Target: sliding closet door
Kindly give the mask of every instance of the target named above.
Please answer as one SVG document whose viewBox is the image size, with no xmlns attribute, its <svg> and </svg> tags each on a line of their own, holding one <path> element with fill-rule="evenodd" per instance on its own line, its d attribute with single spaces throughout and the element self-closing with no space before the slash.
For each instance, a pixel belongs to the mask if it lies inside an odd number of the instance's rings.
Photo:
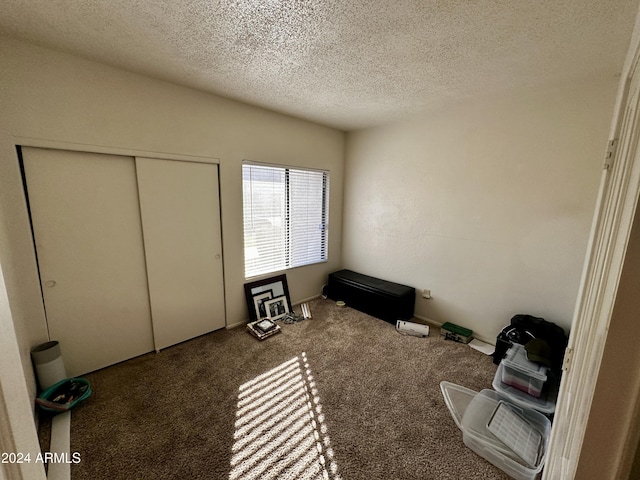
<svg viewBox="0 0 640 480">
<path fill-rule="evenodd" d="M 29 148 L 22 148 L 24 167 L 50 338 L 59 341 L 68 376 L 78 375 L 116 363 L 153 350 L 153 343 L 134 159 L 129 157 Z"/>
<path fill-rule="evenodd" d="M 218 184 L 218 165 L 143 158 L 136 158 L 138 182 L 155 344 L 157 350 L 212 331 L 225 326 Z"/>
</svg>

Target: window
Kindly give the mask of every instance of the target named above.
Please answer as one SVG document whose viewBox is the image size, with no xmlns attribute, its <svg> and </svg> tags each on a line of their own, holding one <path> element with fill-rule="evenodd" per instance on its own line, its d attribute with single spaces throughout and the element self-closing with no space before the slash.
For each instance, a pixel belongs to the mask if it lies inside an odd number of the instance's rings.
<svg viewBox="0 0 640 480">
<path fill-rule="evenodd" d="M 246 278 L 305 265 L 327 261 L 329 184 L 329 175 L 327 171 L 297 169 L 248 163 L 244 163 L 242 168 L 243 182 L 243 201 L 245 272 Z"/>
</svg>

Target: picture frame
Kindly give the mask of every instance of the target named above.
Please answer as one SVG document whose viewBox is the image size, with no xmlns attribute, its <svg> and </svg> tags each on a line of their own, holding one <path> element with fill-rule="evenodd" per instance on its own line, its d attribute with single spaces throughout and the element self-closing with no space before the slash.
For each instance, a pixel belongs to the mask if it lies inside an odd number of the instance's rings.
<svg viewBox="0 0 640 480">
<path fill-rule="evenodd" d="M 269 300 L 273 298 L 273 291 L 274 290 L 270 289 L 263 292 L 253 295 L 253 305 L 257 320 L 258 319 L 267 317 L 267 314 L 265 306 L 265 301 Z"/>
<path fill-rule="evenodd" d="M 260 311 L 257 307 L 255 297 L 265 293 L 271 290 L 272 299 L 284 296 L 286 300 L 285 304 L 288 312 L 291 312 L 291 303 L 286 275 L 279 275 L 262 279 L 244 284 L 246 302 L 249 314 L 250 322 L 258 320 Z M 268 299 L 264 298 L 256 300 L 264 304 Z"/>
<path fill-rule="evenodd" d="M 282 296 L 271 299 L 264 302 L 265 309 L 267 314 L 267 318 L 274 321 L 279 319 L 287 315 L 290 311 L 289 305 L 286 296 L 282 295 Z"/>
</svg>

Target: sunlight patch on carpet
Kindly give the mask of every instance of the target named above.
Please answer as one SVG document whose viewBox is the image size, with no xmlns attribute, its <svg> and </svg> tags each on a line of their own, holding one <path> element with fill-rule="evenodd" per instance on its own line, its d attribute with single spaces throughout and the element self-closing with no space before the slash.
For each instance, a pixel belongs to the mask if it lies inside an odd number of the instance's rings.
<svg viewBox="0 0 640 480">
<path fill-rule="evenodd" d="M 240 386 L 238 396 L 234 439 L 229 480 L 273 479 L 284 480 L 316 480 L 340 480 L 325 423 L 318 391 L 305 352 L 292 359 Z"/>
</svg>

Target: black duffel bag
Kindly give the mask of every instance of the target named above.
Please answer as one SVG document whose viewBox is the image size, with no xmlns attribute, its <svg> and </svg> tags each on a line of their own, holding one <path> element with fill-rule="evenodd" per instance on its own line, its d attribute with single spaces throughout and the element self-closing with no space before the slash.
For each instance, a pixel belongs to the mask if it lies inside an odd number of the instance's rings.
<svg viewBox="0 0 640 480">
<path fill-rule="evenodd" d="M 499 364 L 510 347 L 515 343 L 521 344 L 525 346 L 529 360 L 545 365 L 553 372 L 559 375 L 560 373 L 568 339 L 563 329 L 557 325 L 542 318 L 526 314 L 517 314 L 511 318 L 510 325 L 504 328 L 497 337 L 496 348 L 493 358 L 494 364 Z"/>
</svg>

